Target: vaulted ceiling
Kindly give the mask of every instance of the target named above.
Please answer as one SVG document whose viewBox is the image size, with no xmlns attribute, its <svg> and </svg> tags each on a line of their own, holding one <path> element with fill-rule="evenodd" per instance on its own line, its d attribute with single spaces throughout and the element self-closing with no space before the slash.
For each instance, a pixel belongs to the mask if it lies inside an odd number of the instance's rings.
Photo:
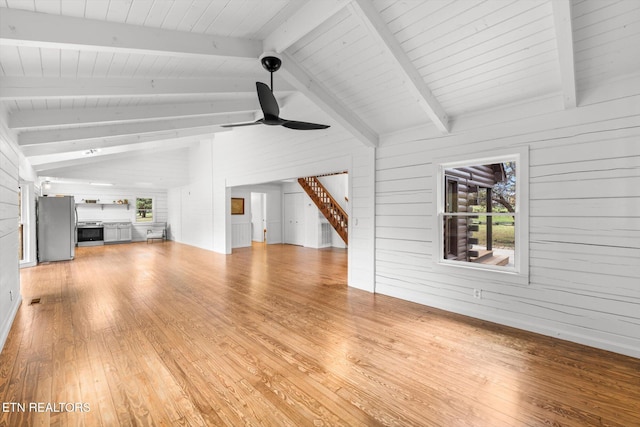
<svg viewBox="0 0 640 427">
<path fill-rule="evenodd" d="M 290 119 L 328 123 L 343 129 L 363 144 L 376 147 L 381 135 L 430 123 L 441 133 L 455 132 L 455 118 L 552 95 L 562 96 L 564 108 L 578 108 L 583 96 L 606 82 L 638 74 L 640 67 L 640 3 L 636 0 L 433 0 L 427 1 L 349 0 L 0 0 L 0 100 L 8 114 L 8 125 L 18 136 L 18 144 L 40 175 L 93 179 L 92 172 L 125 161 L 131 167 L 132 159 L 176 158 L 195 142 L 223 131 L 241 134 L 245 130 L 220 128 L 221 124 L 254 120 L 262 116 L 255 92 L 255 81 L 268 82 L 269 76 L 257 59 L 263 52 L 276 51 L 283 59 L 282 69 L 275 74 L 274 90 L 280 104 Z M 161 181 L 161 188 L 181 183 L 178 178 Z"/>
</svg>

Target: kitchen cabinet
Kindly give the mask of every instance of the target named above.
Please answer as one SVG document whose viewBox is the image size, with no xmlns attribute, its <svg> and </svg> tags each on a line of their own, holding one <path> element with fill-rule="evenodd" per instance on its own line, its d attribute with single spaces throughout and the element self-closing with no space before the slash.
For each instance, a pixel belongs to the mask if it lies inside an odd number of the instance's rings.
<svg viewBox="0 0 640 427">
<path fill-rule="evenodd" d="M 131 241 L 132 239 L 132 228 L 131 223 L 122 223 L 118 224 L 118 240 L 121 241 Z"/>
<path fill-rule="evenodd" d="M 116 224 L 110 223 L 104 223 L 104 235 L 103 233 L 105 243 L 110 243 L 117 242 L 118 240 L 118 229 Z"/>
<path fill-rule="evenodd" d="M 121 222 L 115 223 L 104 223 L 104 243 L 115 243 L 130 242 L 132 239 L 132 231 L 130 222 Z"/>
</svg>

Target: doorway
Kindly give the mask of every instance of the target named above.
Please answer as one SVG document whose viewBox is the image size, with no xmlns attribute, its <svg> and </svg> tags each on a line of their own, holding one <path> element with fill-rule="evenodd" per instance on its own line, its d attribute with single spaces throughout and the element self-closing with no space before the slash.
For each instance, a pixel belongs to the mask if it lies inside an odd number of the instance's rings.
<svg viewBox="0 0 640 427">
<path fill-rule="evenodd" d="M 251 192 L 251 219 L 252 241 L 255 242 L 263 243 L 267 241 L 267 223 L 266 221 L 267 193 L 259 193 Z"/>
</svg>

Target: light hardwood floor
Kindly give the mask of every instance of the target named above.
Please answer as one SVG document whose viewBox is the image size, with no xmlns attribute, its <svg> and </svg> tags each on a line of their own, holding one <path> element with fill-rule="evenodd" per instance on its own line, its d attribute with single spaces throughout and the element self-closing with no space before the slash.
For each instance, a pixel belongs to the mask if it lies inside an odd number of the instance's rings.
<svg viewBox="0 0 640 427">
<path fill-rule="evenodd" d="M 0 400 L 9 411 L 0 413 L 0 425 L 15 426 L 38 425 L 226 425 L 305 426 L 334 425 L 361 426 L 542 426 L 640 426 L 640 360 L 480 321 L 397 299 L 350 289 L 346 285 L 346 251 L 332 249 L 316 250 L 284 245 L 255 245 L 224 256 L 173 242 L 78 248 L 76 259 L 22 270 L 22 293 L 24 300 L 0 358 Z M 78 403 L 88 413 L 58 403 Z M 30 412 L 31 404 L 54 405 Z M 28 305 L 36 297 L 42 298 L 40 304 Z M 67 408 L 75 412 L 51 412 Z"/>
</svg>

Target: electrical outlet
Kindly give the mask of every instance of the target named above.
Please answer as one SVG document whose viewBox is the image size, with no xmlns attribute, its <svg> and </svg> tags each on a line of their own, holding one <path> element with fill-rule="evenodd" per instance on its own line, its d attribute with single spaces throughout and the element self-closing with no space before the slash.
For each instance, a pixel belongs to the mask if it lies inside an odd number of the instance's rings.
<svg viewBox="0 0 640 427">
<path fill-rule="evenodd" d="M 473 294 L 474 298 L 479 299 L 483 298 L 482 297 L 482 290 L 480 289 L 473 289 Z"/>
<path fill-rule="evenodd" d="M 10 295 L 10 301 L 13 301 L 13 291 L 11 290 L 9 291 Z"/>
</svg>

